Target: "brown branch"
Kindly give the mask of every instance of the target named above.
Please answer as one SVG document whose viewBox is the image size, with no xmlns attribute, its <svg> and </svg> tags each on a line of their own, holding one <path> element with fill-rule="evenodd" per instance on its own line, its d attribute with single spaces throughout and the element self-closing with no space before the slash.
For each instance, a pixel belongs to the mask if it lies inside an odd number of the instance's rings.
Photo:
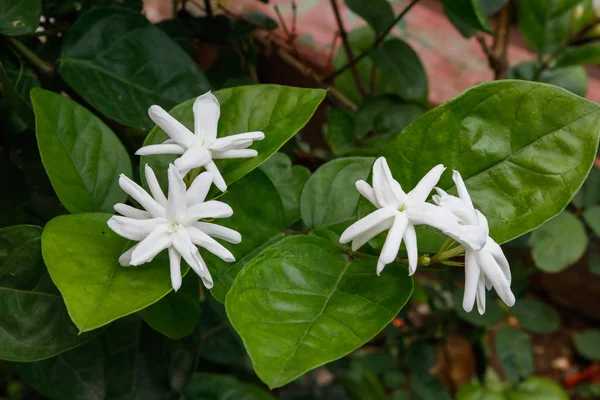
<svg viewBox="0 0 600 400">
<path fill-rule="evenodd" d="M 488 46 L 483 36 L 478 34 L 476 36 L 476 40 L 478 41 L 487 57 L 490 68 L 494 71 L 494 79 L 497 80 L 504 79 L 506 76 L 508 68 L 507 49 L 509 41 L 510 25 L 510 2 L 504 7 L 503 7 L 498 16 L 494 38 L 492 46 Z"/>
</svg>

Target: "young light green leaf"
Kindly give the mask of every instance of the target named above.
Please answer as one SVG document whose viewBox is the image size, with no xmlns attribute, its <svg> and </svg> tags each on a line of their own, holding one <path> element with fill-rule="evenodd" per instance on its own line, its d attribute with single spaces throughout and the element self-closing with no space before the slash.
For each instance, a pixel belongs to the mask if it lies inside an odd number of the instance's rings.
<svg viewBox="0 0 600 400">
<path fill-rule="evenodd" d="M 259 377 L 272 388 L 282 386 L 311 369 L 345 355 L 366 343 L 392 320 L 404 305 L 412 292 L 412 281 L 403 268 L 388 268 L 378 277 L 375 271 L 376 257 L 358 258 L 351 261 L 326 240 L 307 236 L 294 236 L 282 240 L 266 249 L 240 272 L 226 298 L 226 310 L 231 323 L 242 338 Z"/>
<path fill-rule="evenodd" d="M 600 135 L 600 106 L 554 86 L 532 82 L 505 80 L 483 84 L 468 90 L 456 98 L 424 114 L 391 141 L 384 152 L 394 176 L 408 192 L 433 166 L 442 163 L 450 170 L 455 169 L 462 174 L 475 205 L 488 219 L 492 236 L 497 242 L 502 243 L 528 232 L 562 211 L 583 183 L 594 161 Z M 454 191 L 451 174 L 446 173 L 437 185 L 441 188 Z"/>
<path fill-rule="evenodd" d="M 594 361 L 600 361 L 600 348 L 598 344 L 600 343 L 600 330 L 596 329 L 589 329 L 581 332 L 575 335 L 574 340 L 575 347 L 578 353 L 587 359 Z"/>
<path fill-rule="evenodd" d="M 167 110 L 185 100 L 205 93 L 210 87 L 203 73 L 181 47 L 139 13 L 122 7 L 100 7 L 91 10 L 80 17 L 69 31 L 63 42 L 60 64 L 58 71 L 64 81 L 89 103 L 108 117 L 122 124 L 138 128 L 150 129 L 154 124 L 148 117 L 148 108 L 156 103 Z"/>
<path fill-rule="evenodd" d="M 583 215 L 584 219 L 586 222 L 594 232 L 596 236 L 600 237 L 600 206 L 597 205 L 586 209 Z"/>
<path fill-rule="evenodd" d="M 31 97 L 36 118 L 36 133 L 38 145 L 43 164 L 57 195 L 67 210 L 72 213 L 91 212 L 112 212 L 114 203 L 123 202 L 128 198 L 118 185 L 119 174 L 132 175 L 132 168 L 128 153 L 116 135 L 96 116 L 72 100 L 56 93 L 37 88 L 32 90 Z"/>
<path fill-rule="evenodd" d="M 528 335 L 520 330 L 510 326 L 504 326 L 496 332 L 495 339 L 495 347 L 497 355 L 503 370 L 508 379 L 514 382 L 518 382 L 522 379 L 529 377 L 534 372 L 532 346 Z"/>
<path fill-rule="evenodd" d="M 540 69 L 540 63 L 537 61 L 527 61 L 510 68 L 507 75 L 509 79 L 533 80 L 558 86 L 570 91 L 580 96 L 585 97 L 588 89 L 588 76 L 584 68 L 580 66 L 563 67 L 555 68 L 545 69 L 537 76 Z"/>
<path fill-rule="evenodd" d="M 390 3 L 386 0 L 345 0 L 346 6 L 354 13 L 358 15 L 366 21 L 373 29 L 378 34 L 379 34 L 387 30 L 394 21 L 394 12 Z"/>
<path fill-rule="evenodd" d="M 38 26 L 40 21 L 40 17 L 42 13 L 42 0 L 0 0 L 0 35 L 16 36 L 34 32 Z"/>
<path fill-rule="evenodd" d="M 509 388 L 505 393 L 506 400 L 569 400 L 569 396 L 560 385 L 547 379 L 532 377 L 512 388 Z"/>
<path fill-rule="evenodd" d="M 51 277 L 63 296 L 70 316 L 81 332 L 86 332 L 143 309 L 159 300 L 172 290 L 169 275 L 169 263 L 165 252 L 156 257 L 153 262 L 137 267 L 123 267 L 119 265 L 118 258 L 132 244 L 113 232 L 106 224 L 111 214 L 76 214 L 56 217 L 47 224 L 42 234 L 42 254 Z M 188 266 L 182 262 L 182 275 L 187 274 Z"/>
<path fill-rule="evenodd" d="M 569 47 L 562 52 L 561 53 L 556 62 L 557 67 L 558 66 L 587 65 L 595 65 L 600 64 L 600 41 L 594 41 L 575 47 Z"/>
<path fill-rule="evenodd" d="M 523 299 L 516 302 L 514 306 L 510 310 L 511 314 L 515 316 L 523 329 L 529 332 L 537 334 L 551 334 L 560 329 L 560 317 L 553 309 L 541 302 L 535 300 Z"/>
<path fill-rule="evenodd" d="M 233 400 L 237 399 L 244 400 L 275 400 L 273 397 L 257 387 L 241 382 L 235 376 L 230 375 L 207 373 L 195 373 L 192 377 L 184 391 L 185 399 L 192 400 Z"/>
<path fill-rule="evenodd" d="M 532 255 L 535 265 L 539 268 L 547 272 L 558 272 L 563 270 L 574 263 L 583 256 L 587 248 L 588 238 L 583 223 L 574 215 L 568 211 L 564 211 L 548 222 L 547 222 L 533 232 L 530 238 L 530 243 L 532 247 Z"/>
</svg>

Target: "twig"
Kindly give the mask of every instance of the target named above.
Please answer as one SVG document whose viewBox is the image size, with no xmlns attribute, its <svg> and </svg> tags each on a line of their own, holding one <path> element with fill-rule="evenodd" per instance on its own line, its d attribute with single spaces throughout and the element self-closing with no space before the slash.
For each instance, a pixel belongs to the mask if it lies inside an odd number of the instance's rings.
<svg viewBox="0 0 600 400">
<path fill-rule="evenodd" d="M 484 37 L 481 35 L 477 34 L 476 38 L 487 57 L 490 68 L 494 71 L 494 80 L 505 79 L 508 70 L 507 49 L 509 40 L 510 8 L 510 2 L 504 7 L 503 7 L 498 16 L 494 39 L 491 49 L 487 44 Z"/>
<path fill-rule="evenodd" d="M 291 4 L 292 12 L 292 24 L 291 35 L 295 40 L 297 33 L 297 8 L 296 1 L 292 0 Z"/>
<path fill-rule="evenodd" d="M 205 6 L 205 10 L 208 17 L 211 18 L 213 17 L 213 12 L 212 7 L 211 0 L 204 0 Z"/>
<path fill-rule="evenodd" d="M 52 76 L 54 72 L 54 67 L 50 63 L 45 61 L 40 58 L 32 51 L 20 41 L 14 38 L 9 37 L 8 40 L 18 53 L 39 72 L 44 75 L 48 76 Z"/>
<path fill-rule="evenodd" d="M 331 65 L 336 47 L 337 41 L 339 37 L 339 33 L 340 32 L 336 31 L 334 32 L 334 36 L 331 42 L 331 48 L 328 55 L 326 64 L 324 64 L 328 66 Z"/>
<path fill-rule="evenodd" d="M 392 30 L 404 17 L 419 0 L 412 0 L 401 12 L 387 28 L 377 36 L 373 44 L 363 52 L 359 56 L 353 60 L 353 63 L 349 62 L 339 69 L 333 73 L 325 77 L 324 81 L 329 81 L 349 69 L 353 67 L 353 64 L 357 63 L 361 60 L 374 48 L 378 47 Z"/>
<path fill-rule="evenodd" d="M 276 4 L 274 7 L 279 23 L 281 26 L 285 34 L 288 38 L 291 37 L 291 34 L 283 17 L 278 6 Z"/>
<path fill-rule="evenodd" d="M 343 23 L 336 0 L 329 0 L 334 13 L 340 36 L 348 59 L 351 66 L 354 79 L 357 87 L 359 91 L 363 97 L 367 94 L 365 89 L 357 67 L 356 62 L 354 58 L 352 49 L 349 42 L 348 36 Z"/>
</svg>

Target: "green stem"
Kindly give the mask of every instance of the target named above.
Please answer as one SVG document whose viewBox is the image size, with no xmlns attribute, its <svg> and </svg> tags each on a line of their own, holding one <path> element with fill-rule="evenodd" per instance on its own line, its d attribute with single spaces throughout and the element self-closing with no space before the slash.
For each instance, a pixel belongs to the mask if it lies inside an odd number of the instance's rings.
<svg viewBox="0 0 600 400">
<path fill-rule="evenodd" d="M 49 63 L 45 61 L 40 58 L 32 51 L 20 41 L 14 38 L 8 38 L 8 40 L 18 53 L 39 72 L 44 75 L 52 76 L 54 72 L 54 67 Z"/>
</svg>

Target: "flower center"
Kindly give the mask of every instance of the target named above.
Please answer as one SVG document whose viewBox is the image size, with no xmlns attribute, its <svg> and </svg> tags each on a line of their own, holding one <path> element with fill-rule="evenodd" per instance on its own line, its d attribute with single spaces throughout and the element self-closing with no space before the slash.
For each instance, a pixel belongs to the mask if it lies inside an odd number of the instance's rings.
<svg viewBox="0 0 600 400">
<path fill-rule="evenodd" d="M 170 233 L 175 233 L 176 231 L 182 227 L 182 226 L 179 221 L 180 220 L 174 220 L 169 222 L 168 231 Z"/>
<path fill-rule="evenodd" d="M 402 203 L 398 209 L 398 211 L 402 212 L 406 210 L 406 208 L 407 208 L 405 203 Z"/>
</svg>

